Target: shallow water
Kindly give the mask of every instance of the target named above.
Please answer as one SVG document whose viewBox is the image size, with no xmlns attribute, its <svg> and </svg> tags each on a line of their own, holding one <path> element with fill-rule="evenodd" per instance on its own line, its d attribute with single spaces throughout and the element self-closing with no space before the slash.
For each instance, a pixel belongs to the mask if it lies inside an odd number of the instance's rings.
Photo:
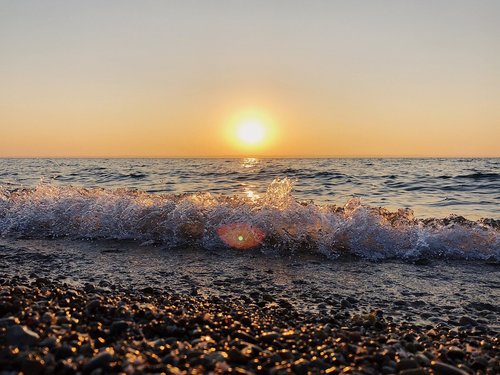
<svg viewBox="0 0 500 375">
<path fill-rule="evenodd" d="M 500 159 L 339 159 L 246 159 L 0 159 L 0 186 L 10 189 L 22 187 L 35 187 L 41 180 L 53 184 L 92 187 L 137 189 L 149 193 L 190 193 L 207 192 L 217 194 L 247 196 L 251 197 L 263 194 L 274 179 L 287 177 L 294 180 L 294 196 L 300 200 L 312 200 L 317 203 L 343 205 L 353 196 L 360 197 L 363 204 L 396 210 L 400 208 L 411 208 L 419 218 L 428 217 L 442 218 L 451 214 L 460 215 L 470 219 L 489 218 L 500 219 Z"/>
<path fill-rule="evenodd" d="M 461 316 L 465 315 L 473 318 L 495 330 L 500 329 L 498 301 L 500 297 L 500 266 L 492 262 L 434 261 L 421 265 L 406 262 L 328 261 L 305 255 L 286 257 L 270 254 L 263 256 L 259 253 L 226 250 L 200 251 L 196 249 L 181 248 L 173 250 L 155 246 L 139 246 L 134 242 L 112 241 L 25 240 L 0 239 L 0 269 L 5 277 L 18 276 L 44 277 L 79 286 L 89 283 L 105 288 L 134 288 L 139 290 L 148 287 L 172 292 L 227 296 L 258 296 L 253 298 L 262 299 L 264 295 L 271 295 L 273 300 L 284 299 L 290 302 L 299 310 L 316 312 L 320 315 L 338 313 L 342 300 L 349 300 L 346 311 L 363 313 L 375 308 L 381 309 L 394 318 L 421 324 L 443 323 L 457 325 Z"/>
</svg>

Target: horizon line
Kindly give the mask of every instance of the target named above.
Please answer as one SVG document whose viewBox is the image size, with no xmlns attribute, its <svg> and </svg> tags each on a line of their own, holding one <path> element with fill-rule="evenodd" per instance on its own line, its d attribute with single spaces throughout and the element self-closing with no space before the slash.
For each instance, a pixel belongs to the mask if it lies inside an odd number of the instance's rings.
<svg viewBox="0 0 500 375">
<path fill-rule="evenodd" d="M 364 159 L 368 158 L 373 159 L 455 159 L 491 159 L 500 158 L 500 155 L 496 156 L 467 156 L 463 155 L 451 156 L 445 156 L 439 155 L 435 156 L 423 155 L 389 155 L 385 156 L 381 155 L 347 155 L 343 156 L 337 155 L 330 155 L 308 156 L 301 155 L 285 156 L 271 156 L 259 155 L 245 156 L 241 155 L 213 156 L 136 156 L 132 155 L 128 156 L 83 156 L 0 156 L 0 159 L 246 159 L 250 158 L 261 159 Z"/>
</svg>

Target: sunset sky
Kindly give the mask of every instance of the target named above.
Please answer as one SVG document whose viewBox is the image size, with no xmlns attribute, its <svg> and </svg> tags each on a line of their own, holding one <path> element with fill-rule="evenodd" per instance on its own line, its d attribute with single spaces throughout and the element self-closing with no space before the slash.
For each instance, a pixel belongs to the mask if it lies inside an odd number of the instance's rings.
<svg viewBox="0 0 500 375">
<path fill-rule="evenodd" d="M 289 156 L 500 156 L 500 1 L 463 0 L 403 1 L 101 1 L 4 1 L 0 1 L 0 156 L 94 157 Z M 257 123 L 264 133 L 246 140 L 238 126 L 247 122 Z"/>
</svg>

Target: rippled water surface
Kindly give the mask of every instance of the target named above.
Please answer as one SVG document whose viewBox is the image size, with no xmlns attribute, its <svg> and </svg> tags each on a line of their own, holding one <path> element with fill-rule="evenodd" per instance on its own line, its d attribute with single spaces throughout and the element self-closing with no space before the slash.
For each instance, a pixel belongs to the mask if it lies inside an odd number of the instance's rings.
<svg viewBox="0 0 500 375">
<path fill-rule="evenodd" d="M 293 195 L 299 200 L 312 200 L 317 203 L 342 205 L 353 196 L 360 197 L 362 203 L 374 206 L 382 206 L 393 210 L 408 207 L 414 210 L 416 217 L 443 217 L 453 214 L 475 219 L 483 217 L 500 219 L 500 158 L 481 159 L 249 159 L 0 159 L 0 185 L 7 189 L 15 189 L 21 187 L 34 187 L 42 181 L 57 185 L 70 185 L 88 187 L 119 188 L 135 189 L 151 193 L 183 193 L 208 192 L 216 194 L 258 196 L 264 193 L 271 182 L 276 178 L 288 177 L 295 180 Z"/>
</svg>

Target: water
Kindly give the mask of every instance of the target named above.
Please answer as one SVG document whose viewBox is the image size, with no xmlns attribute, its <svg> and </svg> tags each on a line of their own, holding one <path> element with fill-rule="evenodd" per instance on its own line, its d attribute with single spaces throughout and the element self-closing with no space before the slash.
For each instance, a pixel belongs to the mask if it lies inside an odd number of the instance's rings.
<svg viewBox="0 0 500 375">
<path fill-rule="evenodd" d="M 477 159 L 248 159 L 0 159 L 0 185 L 8 189 L 37 186 L 41 180 L 55 185 L 135 189 L 150 193 L 186 193 L 207 192 L 215 194 L 255 196 L 263 194 L 273 179 L 287 177 L 294 180 L 293 195 L 300 200 L 312 200 L 317 203 L 343 205 L 352 197 L 360 197 L 363 204 L 385 207 L 392 210 L 409 207 L 414 211 L 416 217 L 445 217 L 451 214 L 464 216 L 469 219 L 489 218 L 500 219 L 500 158 Z"/>
<path fill-rule="evenodd" d="M 333 258 L 352 256 L 373 260 L 394 259 L 428 259 L 432 258 L 500 260 L 500 229 L 498 205 L 500 197 L 500 159 L 180 159 L 1 159 L 0 167 L 0 235 L 4 237 L 29 238 L 58 238 L 103 240 L 130 240 L 144 244 L 160 244 L 169 248 L 184 248 L 217 249 L 221 248 L 252 249 L 290 255 L 307 252 Z"/>
</svg>

